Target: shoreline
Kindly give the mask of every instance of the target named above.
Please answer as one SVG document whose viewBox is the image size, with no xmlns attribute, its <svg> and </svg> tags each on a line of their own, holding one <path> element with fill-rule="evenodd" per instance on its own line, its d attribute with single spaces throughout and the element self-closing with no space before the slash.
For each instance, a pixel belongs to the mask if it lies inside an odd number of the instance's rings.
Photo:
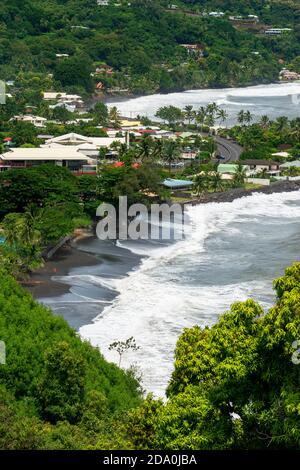
<svg viewBox="0 0 300 470">
<path fill-rule="evenodd" d="M 210 86 L 199 88 L 191 88 L 173 91 L 164 92 L 158 91 L 153 93 L 135 94 L 130 93 L 126 95 L 122 94 L 113 94 L 113 95 L 105 93 L 101 96 L 94 96 L 91 101 L 94 105 L 95 104 L 100 101 L 106 104 L 112 104 L 116 102 L 123 102 L 128 100 L 142 98 L 155 95 L 160 95 L 164 96 L 172 94 L 182 93 L 194 91 L 218 90 L 231 89 L 244 89 L 250 87 L 256 87 L 267 85 L 275 85 L 283 83 L 292 83 L 290 82 L 283 82 L 278 80 L 278 81 L 254 83 L 243 85 L 242 84 L 229 86 L 224 88 L 224 86 Z"/>
<path fill-rule="evenodd" d="M 109 305 L 118 297 L 119 292 L 107 286 L 99 284 L 85 285 L 77 280 L 72 282 L 67 280 L 68 275 L 79 278 L 82 276 L 98 276 L 109 279 L 120 279 L 126 277 L 131 272 L 139 267 L 144 256 L 134 253 L 127 248 L 119 247 L 112 241 L 101 241 L 95 235 L 80 237 L 73 240 L 71 244 L 60 248 L 53 258 L 46 262 L 44 266 L 32 274 L 30 281 L 24 287 L 32 294 L 35 299 L 51 308 L 54 314 L 60 315 L 74 328 L 78 331 L 81 327 L 94 321 L 103 311 Z M 191 206 L 201 204 L 229 202 L 258 193 L 268 194 L 290 192 L 300 190 L 300 181 L 280 181 L 269 186 L 256 189 L 234 189 L 224 192 L 209 194 L 197 199 L 184 202 L 181 206 Z M 82 288 L 89 304 L 94 304 L 95 308 L 88 314 L 81 308 L 79 298 L 82 294 Z M 69 306 L 68 310 L 64 306 L 67 302 Z M 69 299 L 72 295 L 77 297 Z M 55 306 L 54 310 L 51 305 Z"/>
<path fill-rule="evenodd" d="M 231 189 L 227 191 L 205 194 L 201 197 L 193 199 L 180 203 L 182 206 L 191 205 L 205 204 L 212 203 L 218 203 L 231 202 L 237 199 L 244 197 L 250 196 L 257 193 L 268 194 L 281 193 L 286 192 L 290 192 L 300 190 L 300 181 L 280 181 L 272 183 L 268 186 L 264 186 L 260 188 L 247 189 L 239 188 Z"/>
<path fill-rule="evenodd" d="M 97 283 L 87 285 L 83 276 L 98 276 L 110 279 L 121 279 L 138 267 L 143 256 L 135 254 L 125 248 L 118 247 L 113 241 L 101 241 L 94 235 L 77 239 L 69 245 L 60 248 L 51 260 L 46 262 L 44 266 L 33 273 L 29 282 L 24 286 L 33 296 L 39 302 L 51 308 L 53 314 L 62 316 L 77 332 L 83 326 L 90 323 L 103 312 L 106 307 L 111 304 L 119 294 L 118 291 Z M 83 296 L 92 307 L 88 313 L 81 306 L 80 297 Z M 68 280 L 68 276 L 72 276 L 74 278 Z"/>
</svg>

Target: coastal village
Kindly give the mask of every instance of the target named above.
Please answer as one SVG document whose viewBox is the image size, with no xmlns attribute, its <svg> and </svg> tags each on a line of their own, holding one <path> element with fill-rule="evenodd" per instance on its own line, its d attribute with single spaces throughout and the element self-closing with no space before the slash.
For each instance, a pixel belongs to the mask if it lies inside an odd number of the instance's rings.
<svg viewBox="0 0 300 470">
<path fill-rule="evenodd" d="M 231 130 L 217 122 L 226 120 L 226 111 L 217 108 L 215 104 L 208 105 L 202 118 L 192 106 L 184 110 L 170 106 L 157 111 L 158 120 L 154 122 L 144 118 L 138 119 L 122 117 L 115 106 L 109 109 L 101 104 L 108 125 L 97 125 L 92 108 L 89 112 L 81 96 L 62 92 L 43 92 L 43 99 L 50 112 L 59 109 L 65 111 L 64 121 L 57 119 L 49 119 L 33 114 L 34 107 L 27 105 L 25 114 L 12 116 L 9 121 L 12 126 L 19 125 L 34 131 L 34 144 L 25 141 L 21 146 L 16 145 L 14 133 L 2 133 L 2 152 L 0 156 L 0 173 L 12 169 L 32 168 L 40 165 L 49 164 L 67 168 L 75 175 L 99 175 L 103 166 L 109 165 L 115 168 L 120 168 L 125 165 L 124 154 L 134 151 L 133 165 L 143 165 L 144 158 L 141 151 L 145 145 L 160 148 L 154 165 L 170 171 L 160 183 L 180 197 L 180 190 L 184 193 L 184 198 L 202 193 L 199 189 L 199 181 L 205 177 L 214 175 L 220 179 L 220 188 L 216 187 L 216 191 L 220 190 L 224 191 L 235 179 L 237 174 L 242 173 L 244 183 L 255 188 L 267 186 L 275 182 L 288 180 L 295 181 L 300 180 L 300 159 L 295 158 L 295 152 L 292 146 L 284 143 L 273 148 L 266 158 L 243 158 L 244 148 L 233 135 Z M 240 134 L 243 134 L 247 113 L 242 111 L 237 118 L 241 123 Z M 291 72 L 284 70 L 281 74 L 282 80 L 289 80 Z M 60 134 L 56 131 L 60 128 L 73 131 Z M 163 147 L 170 145 L 170 151 L 166 155 L 163 151 Z M 55 128 L 55 136 L 48 132 L 50 128 Z M 237 153 L 231 150 L 232 144 L 238 149 Z M 248 124 L 251 129 L 251 115 Z M 88 129 L 88 135 L 84 133 L 84 129 Z"/>
<path fill-rule="evenodd" d="M 0 447 L 8 461 L 55 463 L 117 465 L 133 468 L 155 465 L 210 467 L 216 457 L 220 465 L 239 463 L 278 460 L 284 450 L 284 464 L 296 466 L 300 444 L 300 264 L 299 260 L 300 206 L 300 3 L 288 0 L 1 0 L 0 13 Z"/>
</svg>

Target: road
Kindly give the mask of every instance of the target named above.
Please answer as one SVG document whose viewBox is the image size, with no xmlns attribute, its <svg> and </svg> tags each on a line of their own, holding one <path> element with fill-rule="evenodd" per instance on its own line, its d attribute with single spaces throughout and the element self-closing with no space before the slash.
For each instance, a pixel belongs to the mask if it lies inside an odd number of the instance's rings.
<svg viewBox="0 0 300 470">
<path fill-rule="evenodd" d="M 239 160 L 239 158 L 243 150 L 243 149 L 240 145 L 236 143 L 218 136 L 217 135 L 215 139 L 217 143 L 218 154 L 226 158 L 224 160 L 220 160 L 221 163 L 225 163 L 231 161 L 235 161 Z"/>
</svg>

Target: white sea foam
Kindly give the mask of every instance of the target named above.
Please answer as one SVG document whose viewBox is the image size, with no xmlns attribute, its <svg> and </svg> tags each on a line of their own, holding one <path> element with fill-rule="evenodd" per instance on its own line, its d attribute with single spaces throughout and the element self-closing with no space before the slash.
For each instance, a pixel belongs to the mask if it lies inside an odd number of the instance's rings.
<svg viewBox="0 0 300 470">
<path fill-rule="evenodd" d="M 225 125 L 231 125 L 236 122 L 238 112 L 242 109 L 250 109 L 256 119 L 267 113 L 271 119 L 284 115 L 293 118 L 299 115 L 298 105 L 298 101 L 292 99 L 300 94 L 300 83 L 283 83 L 281 84 L 261 85 L 242 88 L 208 89 L 195 90 L 177 93 L 163 94 L 165 95 L 157 94 L 127 100 L 115 101 L 110 106 L 117 106 L 123 116 L 134 117 L 138 115 L 145 115 L 153 119 L 157 110 L 163 106 L 175 105 L 182 108 L 188 105 L 193 105 L 196 109 L 209 103 L 216 102 L 228 112 L 228 119 Z"/>
<path fill-rule="evenodd" d="M 123 366 L 127 367 L 136 362 L 143 373 L 143 382 L 146 389 L 157 395 L 163 395 L 173 368 L 173 354 L 177 339 L 184 328 L 197 324 L 203 326 L 215 323 L 219 315 L 229 308 L 233 301 L 246 299 L 250 297 L 259 298 L 265 309 L 272 301 L 272 286 L 271 279 L 277 273 L 272 272 L 269 278 L 263 278 L 251 273 L 243 253 L 237 258 L 242 267 L 245 263 L 246 280 L 238 278 L 235 282 L 222 279 L 216 272 L 212 281 L 208 282 L 208 270 L 213 262 L 214 253 L 206 246 L 210 237 L 223 236 L 217 243 L 225 243 L 223 251 L 218 254 L 220 267 L 230 264 L 232 255 L 227 253 L 228 241 L 234 239 L 237 245 L 247 236 L 255 248 L 257 235 L 250 233 L 252 224 L 261 229 L 262 238 L 266 236 L 264 231 L 270 226 L 277 237 L 283 236 L 283 228 L 294 221 L 298 221 L 300 227 L 300 192 L 267 195 L 258 194 L 228 203 L 200 205 L 188 208 L 191 223 L 185 239 L 167 247 L 137 249 L 138 244 L 128 246 L 125 241 L 118 244 L 148 257 L 143 260 L 139 269 L 130 273 L 128 277 L 118 280 L 98 279 L 99 283 L 105 285 L 112 283 L 114 289 L 119 290 L 119 295 L 92 324 L 82 327 L 79 332 L 85 339 L 89 339 L 93 345 L 99 346 L 108 360 L 117 362 L 117 353 L 108 350 L 109 346 L 114 340 L 124 340 L 133 336 L 140 347 L 139 351 L 127 353 L 123 360 Z"/>
</svg>

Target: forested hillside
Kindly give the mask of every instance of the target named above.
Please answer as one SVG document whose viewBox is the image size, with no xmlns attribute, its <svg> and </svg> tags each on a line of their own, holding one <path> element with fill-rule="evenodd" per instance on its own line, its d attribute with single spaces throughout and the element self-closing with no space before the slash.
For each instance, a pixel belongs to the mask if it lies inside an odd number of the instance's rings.
<svg viewBox="0 0 300 470">
<path fill-rule="evenodd" d="M 87 343 L 81 342 L 77 335 L 62 318 L 56 317 L 47 309 L 33 300 L 31 296 L 20 287 L 14 279 L 0 270 L 0 339 L 6 343 L 6 364 L 0 364 L 0 449 L 34 449 L 38 448 L 57 449 L 86 448 L 90 446 L 105 448 L 127 447 L 126 436 L 122 430 L 124 413 L 141 402 L 138 385 L 131 374 L 122 371 L 114 365 L 106 362 L 99 351 L 93 348 Z"/>
<path fill-rule="evenodd" d="M 172 11 L 168 9 L 169 2 L 162 0 L 135 0 L 116 4 L 112 1 L 109 6 L 99 6 L 95 0 L 2 0 L 0 7 L 0 75 L 2 79 L 11 80 L 17 79 L 17 85 L 25 82 L 27 73 L 41 73 L 51 87 L 60 86 L 80 92 L 93 93 L 99 80 L 104 90 L 113 87 L 126 89 L 133 93 L 149 93 L 157 91 L 170 91 L 209 86 L 233 86 L 275 81 L 283 65 L 287 65 L 300 55 L 299 2 L 279 1 L 270 2 L 257 0 L 248 2 L 219 0 L 177 2 L 178 8 Z M 268 37 L 258 32 L 236 27 L 229 20 L 229 14 L 243 15 L 258 14 L 261 25 L 292 27 L 293 31 L 280 37 Z M 200 44 L 202 54 L 191 54 L 180 44 Z M 222 18 L 214 18 L 204 13 L 220 8 L 226 15 Z M 109 75 L 100 70 L 103 63 L 113 69 Z"/>
</svg>

